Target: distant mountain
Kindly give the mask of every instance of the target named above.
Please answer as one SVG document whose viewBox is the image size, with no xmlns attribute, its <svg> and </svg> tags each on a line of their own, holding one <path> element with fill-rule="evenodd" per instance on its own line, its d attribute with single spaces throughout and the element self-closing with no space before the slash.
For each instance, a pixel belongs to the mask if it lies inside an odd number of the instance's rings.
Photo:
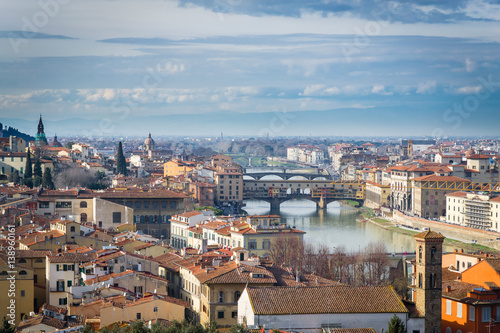
<svg viewBox="0 0 500 333">
<path fill-rule="evenodd" d="M 19 137 L 23 139 L 27 142 L 36 140 L 34 139 L 36 138 L 25 133 L 21 132 L 17 129 L 9 126 L 4 127 L 2 123 L 0 123 L 0 131 L 3 135 L 3 137 L 7 137 L 14 136 Z"/>
</svg>

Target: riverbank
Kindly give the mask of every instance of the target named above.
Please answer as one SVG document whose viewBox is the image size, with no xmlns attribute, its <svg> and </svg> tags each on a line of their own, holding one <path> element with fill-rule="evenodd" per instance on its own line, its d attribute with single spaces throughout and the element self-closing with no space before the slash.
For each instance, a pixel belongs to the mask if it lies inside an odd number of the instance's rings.
<svg viewBox="0 0 500 333">
<path fill-rule="evenodd" d="M 390 231 L 409 236 L 413 236 L 418 233 L 422 232 L 421 227 L 420 230 L 413 230 L 404 227 L 394 219 L 383 217 L 377 217 L 371 209 L 364 207 L 360 209 L 362 219 L 379 227 Z M 481 252 L 500 253 L 500 251 L 492 247 L 489 247 L 483 244 L 474 244 L 470 242 L 466 242 L 447 236 L 447 232 L 433 226 L 432 229 L 446 236 L 443 246 L 445 251 L 450 252 L 457 250 L 463 249 L 467 252 Z"/>
</svg>

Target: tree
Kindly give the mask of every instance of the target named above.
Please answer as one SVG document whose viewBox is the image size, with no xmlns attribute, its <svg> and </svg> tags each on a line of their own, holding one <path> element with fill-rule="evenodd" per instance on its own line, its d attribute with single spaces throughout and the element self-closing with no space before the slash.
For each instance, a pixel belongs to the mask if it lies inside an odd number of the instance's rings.
<svg viewBox="0 0 500 333">
<path fill-rule="evenodd" d="M 42 184 L 43 188 L 52 190 L 56 188 L 55 187 L 52 179 L 51 170 L 49 167 L 46 167 L 43 176 Z"/>
<path fill-rule="evenodd" d="M 42 170 L 40 157 L 35 160 L 35 162 L 33 170 L 33 175 L 34 177 L 38 177 L 42 178 Z"/>
<path fill-rule="evenodd" d="M 4 316 L 3 319 L 2 326 L 0 326 L 0 333 L 14 333 L 15 331 L 15 327 L 9 323 L 8 319 Z"/>
<path fill-rule="evenodd" d="M 388 331 L 386 332 L 391 333 L 406 333 L 406 330 L 405 325 L 401 319 L 394 314 L 389 323 Z"/>
<path fill-rule="evenodd" d="M 65 148 L 72 149 L 72 147 L 75 143 L 72 141 L 70 141 L 66 143 Z"/>
<path fill-rule="evenodd" d="M 117 174 L 121 174 L 125 176 L 127 175 L 126 161 L 123 152 L 122 143 L 120 140 L 118 147 L 116 158 L 116 160 Z"/>
<path fill-rule="evenodd" d="M 88 325 L 85 325 L 81 332 L 82 333 L 93 333 L 93 331 L 90 325 L 86 324 Z"/>
<path fill-rule="evenodd" d="M 19 173 L 16 169 L 14 172 L 10 174 L 9 179 L 9 181 L 13 182 L 15 184 L 19 184 L 20 178 Z"/>
<path fill-rule="evenodd" d="M 26 162 L 25 166 L 24 179 L 25 185 L 26 185 L 31 188 L 33 187 L 32 179 L 33 173 L 32 163 L 31 158 L 31 154 L 29 149 L 28 147 Z"/>
</svg>

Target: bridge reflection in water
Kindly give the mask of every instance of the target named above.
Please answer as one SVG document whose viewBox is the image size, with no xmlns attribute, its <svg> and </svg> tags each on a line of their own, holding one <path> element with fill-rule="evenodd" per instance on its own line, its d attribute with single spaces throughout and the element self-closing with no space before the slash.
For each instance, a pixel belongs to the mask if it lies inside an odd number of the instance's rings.
<svg viewBox="0 0 500 333">
<path fill-rule="evenodd" d="M 315 204 L 308 200 L 297 199 L 284 202 L 281 206 L 280 214 L 288 225 L 294 226 L 298 229 L 307 232 L 304 236 L 305 241 L 316 246 L 323 244 L 327 245 L 331 250 L 339 246 L 344 246 L 347 251 L 357 251 L 364 248 L 371 242 L 384 242 L 388 252 L 397 252 L 408 251 L 408 253 L 415 251 L 415 247 L 413 237 L 408 236 L 387 230 L 370 223 L 357 222 L 360 213 L 354 208 L 342 206 L 339 201 L 330 203 L 326 209 L 321 210 L 317 210 Z M 244 209 L 250 214 L 271 214 L 268 203 L 258 200 L 248 200 L 247 205 Z"/>
</svg>

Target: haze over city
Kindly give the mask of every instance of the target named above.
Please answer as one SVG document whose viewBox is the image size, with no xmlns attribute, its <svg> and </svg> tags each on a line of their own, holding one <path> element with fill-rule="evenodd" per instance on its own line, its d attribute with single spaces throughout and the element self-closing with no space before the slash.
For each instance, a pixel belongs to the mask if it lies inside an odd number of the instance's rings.
<svg viewBox="0 0 500 333">
<path fill-rule="evenodd" d="M 103 136 L 140 135 L 151 131 L 157 135 L 262 135 L 279 136 L 302 135 L 409 135 L 435 137 L 463 135 L 497 135 L 500 118 L 499 22 L 500 6 L 497 1 L 383 1 L 269 2 L 236 0 L 218 1 L 93 1 L 1 2 L 0 62 L 0 121 L 30 133 L 43 113 L 49 136 L 54 128 L 61 135 Z"/>
</svg>

